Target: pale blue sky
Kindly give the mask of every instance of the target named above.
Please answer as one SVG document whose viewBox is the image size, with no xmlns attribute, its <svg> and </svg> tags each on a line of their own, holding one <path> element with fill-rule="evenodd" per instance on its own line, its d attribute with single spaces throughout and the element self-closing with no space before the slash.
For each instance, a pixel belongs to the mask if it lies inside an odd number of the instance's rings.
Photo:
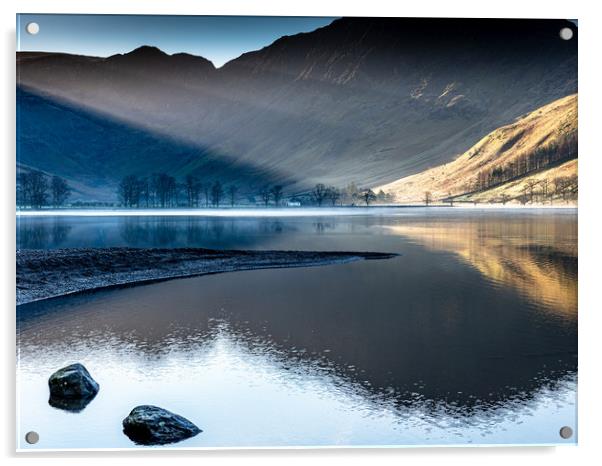
<svg viewBox="0 0 602 466">
<path fill-rule="evenodd" d="M 155 46 L 170 54 L 184 52 L 202 56 L 210 60 L 218 67 L 246 52 L 259 49 L 268 45 L 281 36 L 311 31 L 330 23 L 336 18 L 318 17 L 289 17 L 181 16 L 115 15 L 48 15 L 22 14 L 17 16 L 18 51 L 42 51 L 59 52 L 106 57 L 118 53 L 124 53 L 143 45 Z M 25 29 L 29 22 L 38 22 L 40 29 L 37 35 L 29 35 Z"/>
</svg>

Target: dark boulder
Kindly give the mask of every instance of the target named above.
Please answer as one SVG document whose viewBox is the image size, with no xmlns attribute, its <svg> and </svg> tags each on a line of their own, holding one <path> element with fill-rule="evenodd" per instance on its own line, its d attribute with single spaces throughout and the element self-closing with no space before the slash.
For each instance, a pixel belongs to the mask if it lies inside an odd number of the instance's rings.
<svg viewBox="0 0 602 466">
<path fill-rule="evenodd" d="M 72 411 L 80 411 L 95 397 L 99 390 L 99 384 L 92 377 L 87 370 L 82 364 L 76 363 L 60 369 L 51 375 L 48 382 L 50 391 L 50 397 L 49 404 L 55 407 Z"/>
<path fill-rule="evenodd" d="M 136 406 L 123 421 L 123 432 L 133 441 L 138 444 L 145 445 L 162 445 L 177 442 L 194 436 L 203 431 L 195 425 L 183 417 L 161 408 L 149 405 Z"/>
</svg>

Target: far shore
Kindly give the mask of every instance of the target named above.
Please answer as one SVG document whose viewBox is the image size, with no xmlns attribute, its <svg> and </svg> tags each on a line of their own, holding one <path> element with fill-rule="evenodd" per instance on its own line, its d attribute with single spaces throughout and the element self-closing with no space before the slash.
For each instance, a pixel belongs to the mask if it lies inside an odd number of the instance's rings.
<svg viewBox="0 0 602 466">
<path fill-rule="evenodd" d="M 88 208 L 75 209 L 69 208 L 33 210 L 25 209 L 16 211 L 16 217 L 69 216 L 196 216 L 219 217 L 247 217 L 280 216 L 284 217 L 305 216 L 361 215 L 371 214 L 386 209 L 449 209 L 466 210 L 528 210 L 551 209 L 562 210 L 571 209 L 576 210 L 578 207 L 576 203 L 559 204 L 489 204 L 456 203 L 452 207 L 448 204 L 432 204 L 428 206 L 420 204 L 355 206 L 301 207 L 260 207 L 188 208 L 141 209 L 105 208 L 98 209 Z"/>
</svg>

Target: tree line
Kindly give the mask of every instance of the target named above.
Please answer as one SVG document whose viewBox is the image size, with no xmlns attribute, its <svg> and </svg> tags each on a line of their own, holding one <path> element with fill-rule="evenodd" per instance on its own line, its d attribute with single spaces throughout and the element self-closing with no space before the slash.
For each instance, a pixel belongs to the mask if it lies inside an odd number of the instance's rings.
<svg viewBox="0 0 602 466">
<path fill-rule="evenodd" d="M 191 208 L 206 207 L 219 207 L 223 205 L 236 206 L 241 199 L 239 186 L 235 184 L 224 185 L 221 181 L 204 181 L 192 174 L 186 175 L 180 182 L 174 177 L 165 173 L 156 173 L 147 177 L 128 175 L 122 178 L 116 191 L 122 206 L 130 208 L 169 208 L 183 206 Z M 286 205 L 300 205 L 335 206 L 363 204 L 367 206 L 373 203 L 391 203 L 395 201 L 394 196 L 381 190 L 377 193 L 370 189 L 360 189 L 355 183 L 351 183 L 343 189 L 318 183 L 309 192 L 300 194 L 286 194 L 283 184 L 264 185 L 260 188 L 248 189 L 245 200 L 249 204 L 259 204 L 265 206 L 282 206 L 286 200 Z"/>
<path fill-rule="evenodd" d="M 537 149 L 531 152 L 522 154 L 512 161 L 502 166 L 499 166 L 489 170 L 480 171 L 475 178 L 469 182 L 465 189 L 469 192 L 473 192 L 484 191 L 516 179 L 521 178 L 531 173 L 559 164 L 577 157 L 578 151 L 578 142 L 576 133 L 571 133 L 561 138 L 558 141 Z"/>
<path fill-rule="evenodd" d="M 24 208 L 28 208 L 39 209 L 46 206 L 57 207 L 63 206 L 73 191 L 68 184 L 63 178 L 56 176 L 51 177 L 40 171 L 32 170 L 33 171 L 21 172 L 17 176 L 17 185 L 16 198 L 17 206 Z"/>
<path fill-rule="evenodd" d="M 360 188 L 353 182 L 341 189 L 333 186 L 327 186 L 321 183 L 316 184 L 309 195 L 309 202 L 315 205 L 321 206 L 325 205 L 336 206 L 349 205 L 354 206 L 360 204 L 368 206 L 372 203 L 378 203 L 382 204 L 389 203 L 394 203 L 395 199 L 394 195 L 390 193 L 385 193 L 382 189 L 376 194 L 372 189 L 366 188 Z"/>
<path fill-rule="evenodd" d="M 573 200 L 577 200 L 578 194 L 578 178 L 576 174 L 573 175 L 557 177 L 552 180 L 544 179 L 539 180 L 532 178 L 526 180 L 520 194 L 516 199 L 522 204 L 540 202 L 544 203 L 549 201 L 551 204 L 555 199 L 564 201 Z M 504 204 L 510 200 L 509 195 L 502 195 L 501 202 Z"/>
<path fill-rule="evenodd" d="M 235 205 L 238 188 L 233 185 L 225 189 L 220 181 L 209 183 L 202 183 L 200 179 L 192 175 L 187 175 L 180 183 L 174 177 L 165 173 L 155 173 L 148 177 L 140 177 L 136 175 L 128 175 L 122 178 L 118 186 L 117 193 L 121 203 L 126 207 L 168 208 L 183 205 L 190 207 L 199 207 L 203 205 L 219 207 L 224 201 L 226 193 L 229 197 L 231 205 Z"/>
</svg>

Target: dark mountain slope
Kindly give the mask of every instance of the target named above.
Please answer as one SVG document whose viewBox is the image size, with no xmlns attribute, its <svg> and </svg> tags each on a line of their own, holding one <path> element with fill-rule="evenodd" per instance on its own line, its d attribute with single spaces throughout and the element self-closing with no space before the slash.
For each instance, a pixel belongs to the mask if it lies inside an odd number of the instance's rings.
<svg viewBox="0 0 602 466">
<path fill-rule="evenodd" d="M 202 147 L 183 143 L 123 123 L 102 115 L 64 104 L 18 89 L 17 94 L 18 111 L 17 120 L 17 159 L 21 169 L 33 168 L 65 177 L 75 189 L 73 200 L 81 199 L 107 201 L 114 200 L 117 184 L 122 177 L 129 174 L 147 176 L 157 172 L 164 172 L 182 178 L 190 172 L 207 184 L 219 179 L 223 183 L 236 183 L 243 195 L 246 190 L 258 190 L 264 182 L 283 178 L 277 174 L 259 170 L 245 165 L 227 156 Z"/>
<path fill-rule="evenodd" d="M 487 133 L 536 108 L 577 91 L 577 30 L 571 22 L 556 20 L 499 20 L 343 18 L 315 31 L 282 38 L 262 50 L 247 53 L 216 70 L 206 59 L 178 54 L 169 56 L 151 46 L 105 59 L 46 54 L 20 54 L 17 62 L 21 86 L 52 98 L 106 114 L 135 128 L 226 154 L 249 167 L 299 181 L 289 189 L 302 190 L 319 181 L 340 185 L 354 180 L 363 185 L 379 185 L 454 159 Z M 558 33 L 563 26 L 575 29 L 575 39 L 567 41 L 560 40 Z"/>
</svg>

